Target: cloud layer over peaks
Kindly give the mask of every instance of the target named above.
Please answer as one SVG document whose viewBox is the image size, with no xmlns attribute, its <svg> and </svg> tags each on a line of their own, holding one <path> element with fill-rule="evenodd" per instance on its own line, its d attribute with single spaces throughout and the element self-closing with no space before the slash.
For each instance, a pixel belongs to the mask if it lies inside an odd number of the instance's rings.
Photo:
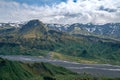
<svg viewBox="0 0 120 80">
<path fill-rule="evenodd" d="M 63 1 L 65 2 L 59 0 L 59 3 L 54 2 L 54 3 L 51 4 L 53 5 L 49 5 L 48 3 L 44 5 L 40 4 L 41 3 L 40 1 L 38 6 L 37 4 L 39 3 L 33 4 L 33 5 L 22 2 L 22 3 L 16 1 L 16 2 L 12 0 L 11 1 L 5 0 L 1 0 L 0 3 L 0 22 L 9 22 L 24 21 L 32 19 L 38 19 L 46 23 L 59 23 L 63 24 L 80 23 L 91 23 L 98 24 L 111 23 L 120 22 L 120 0 L 73 0 Z M 47 0 L 41 0 L 42 2 Z M 55 0 L 51 0 L 52 2 Z"/>
</svg>

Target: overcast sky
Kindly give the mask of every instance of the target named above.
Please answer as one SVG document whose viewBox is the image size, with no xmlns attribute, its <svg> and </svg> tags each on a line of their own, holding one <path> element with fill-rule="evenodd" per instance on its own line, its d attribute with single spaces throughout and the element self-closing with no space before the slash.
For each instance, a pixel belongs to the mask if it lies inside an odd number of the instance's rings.
<svg viewBox="0 0 120 80">
<path fill-rule="evenodd" d="M 91 23 L 98 24 L 111 23 L 115 23 L 120 22 L 120 0 L 0 0 L 0 22 L 12 22 L 21 21 L 25 21 L 33 19 L 38 19 L 44 22 L 45 23 L 58 23 L 63 24 L 80 23 Z"/>
</svg>

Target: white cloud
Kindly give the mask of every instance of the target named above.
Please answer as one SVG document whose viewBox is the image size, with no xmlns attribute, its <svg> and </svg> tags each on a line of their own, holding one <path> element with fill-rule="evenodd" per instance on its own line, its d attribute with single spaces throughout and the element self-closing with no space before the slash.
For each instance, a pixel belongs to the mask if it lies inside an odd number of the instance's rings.
<svg viewBox="0 0 120 80">
<path fill-rule="evenodd" d="M 115 0 L 117 1 L 111 0 L 77 0 L 77 2 L 73 2 L 73 0 L 69 0 L 65 3 L 66 2 L 62 2 L 59 4 L 53 4 L 53 6 L 38 6 L 32 5 L 22 4 L 15 2 L 6 2 L 2 0 L 0 2 L 0 22 L 5 22 L 12 21 L 10 22 L 20 21 L 24 21 L 32 19 L 38 19 L 46 23 L 65 23 L 63 24 L 70 23 L 97 23 L 101 24 L 108 23 L 112 22 L 112 23 L 116 22 L 120 22 L 120 4 L 119 6 L 120 0 Z"/>
</svg>

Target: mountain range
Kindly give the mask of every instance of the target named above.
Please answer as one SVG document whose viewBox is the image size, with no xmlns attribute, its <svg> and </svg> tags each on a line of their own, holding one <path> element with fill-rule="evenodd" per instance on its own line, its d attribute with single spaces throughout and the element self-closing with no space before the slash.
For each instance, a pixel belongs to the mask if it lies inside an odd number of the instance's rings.
<svg viewBox="0 0 120 80">
<path fill-rule="evenodd" d="M 72 25 L 68 24 L 64 25 L 60 24 L 45 24 L 51 29 L 52 29 L 60 31 L 67 32 L 71 34 L 75 34 L 90 35 L 101 36 L 105 37 L 109 37 L 113 38 L 120 39 L 120 34 L 119 36 L 120 30 L 120 23 L 111 23 L 100 25 L 88 24 L 84 24 L 76 23 L 74 24 L 70 24 Z"/>
<path fill-rule="evenodd" d="M 109 38 L 102 38 L 98 36 L 97 37 L 91 34 L 91 35 L 81 34 L 80 35 L 76 36 L 80 31 L 80 34 L 83 30 L 84 33 L 84 30 L 74 28 L 74 24 L 73 27 L 74 29 L 79 30 L 77 34 L 76 31 L 75 32 L 76 34 L 73 34 L 74 30 L 72 29 L 67 29 L 67 31 L 62 31 L 54 29 L 53 28 L 54 26 L 51 27 L 47 25 L 38 20 L 31 20 L 17 28 L 15 26 L 11 28 L 10 27 L 12 26 L 9 26 L 9 28 L 0 29 L 0 55 L 35 55 L 44 56 L 48 55 L 48 53 L 52 52 L 54 53 L 53 58 L 61 59 L 65 59 L 80 62 L 87 62 L 92 61 L 96 63 L 105 63 L 116 64 L 120 64 L 120 53 L 119 55 L 120 49 L 120 41 L 118 40 L 113 39 Z M 86 32 L 90 33 L 91 32 L 86 31 Z M 67 28 L 71 28 L 72 26 L 71 27 L 67 27 Z M 61 28 L 63 27 L 58 27 Z M 88 61 L 85 61 L 86 60 Z"/>
<path fill-rule="evenodd" d="M 119 39 L 120 39 L 120 34 L 119 36 L 120 28 L 120 23 L 109 23 L 100 25 L 96 25 L 91 23 L 87 24 L 73 23 L 75 24 L 46 24 L 48 23 L 44 24 L 50 29 L 55 30 L 66 32 L 69 32 L 71 34 L 75 34 L 90 35 L 94 35 L 108 37 Z M 0 23 L 0 29 L 19 28 L 25 24 L 26 23 L 28 22 L 20 22 L 18 23 Z"/>
</svg>

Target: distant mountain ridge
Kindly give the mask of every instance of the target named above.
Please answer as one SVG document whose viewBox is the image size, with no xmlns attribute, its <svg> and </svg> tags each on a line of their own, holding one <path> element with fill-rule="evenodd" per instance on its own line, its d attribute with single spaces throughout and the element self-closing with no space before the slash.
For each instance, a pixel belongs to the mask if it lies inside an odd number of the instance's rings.
<svg viewBox="0 0 120 80">
<path fill-rule="evenodd" d="M 87 24 L 84 24 L 76 23 L 74 24 L 70 24 L 72 25 L 66 24 L 68 25 L 56 24 L 45 24 L 51 29 L 58 30 L 59 31 L 68 32 L 72 34 L 78 34 L 89 35 L 94 34 L 92 35 L 97 35 L 106 36 L 114 38 L 120 39 L 120 23 L 110 23 L 102 25 Z"/>
<path fill-rule="evenodd" d="M 67 32 L 71 34 L 75 34 L 90 35 L 95 35 L 106 36 L 118 39 L 120 39 L 120 33 L 119 35 L 120 31 L 120 23 L 109 23 L 101 25 L 97 25 L 89 23 L 90 24 L 73 23 L 75 24 L 44 24 L 50 29 L 60 31 Z M 21 28 L 25 24 L 28 22 L 20 22 L 22 23 L 18 22 L 20 23 L 0 23 L 0 29 L 6 29 L 17 28 Z"/>
</svg>

